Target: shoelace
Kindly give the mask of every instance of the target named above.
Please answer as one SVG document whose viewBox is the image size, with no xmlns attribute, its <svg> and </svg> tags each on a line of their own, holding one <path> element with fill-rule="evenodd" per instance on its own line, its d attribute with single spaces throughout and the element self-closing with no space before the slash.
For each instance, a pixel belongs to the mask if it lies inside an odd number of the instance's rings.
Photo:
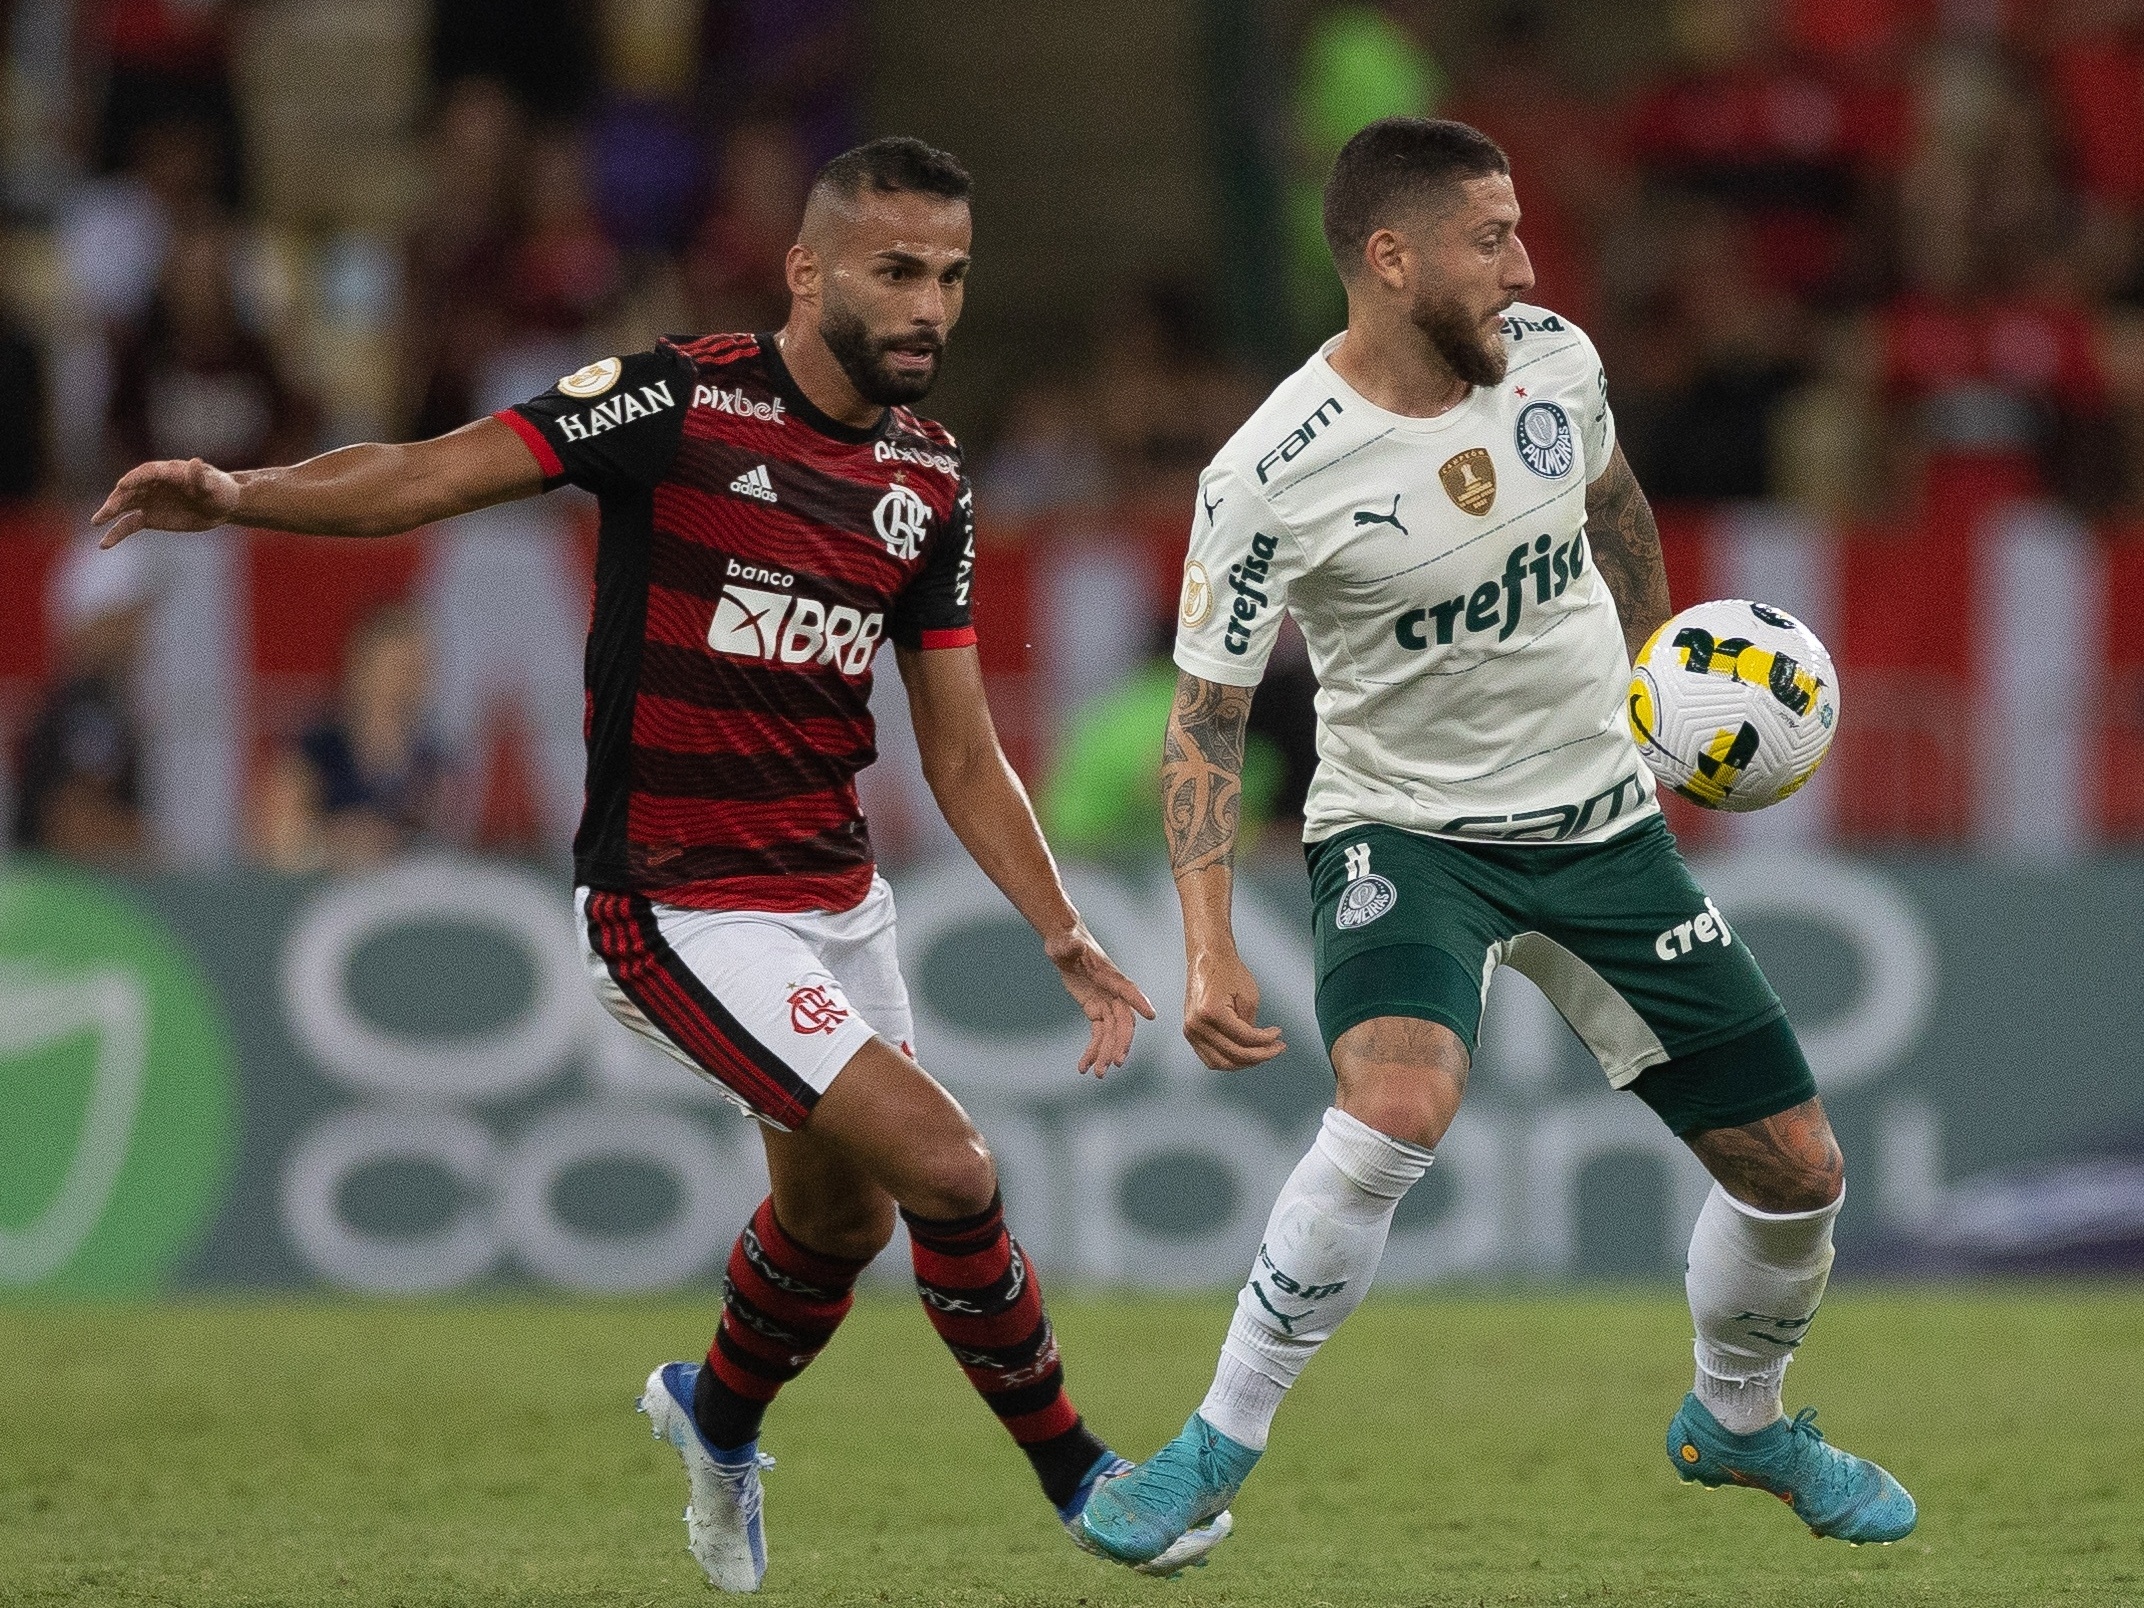
<svg viewBox="0 0 2144 1608">
<path fill-rule="evenodd" d="M 763 1507 L 763 1493 L 755 1476 L 760 1472 L 773 1469 L 777 1461 L 770 1455 L 760 1451 L 749 1464 L 713 1464 L 719 1479 L 735 1493 L 741 1512 L 747 1524 L 756 1519 Z"/>
<path fill-rule="evenodd" d="M 1205 1466 L 1208 1460 L 1201 1448 L 1177 1457 L 1178 1443 L 1173 1443 L 1145 1467 L 1149 1480 L 1166 1495 L 1187 1508 L 1194 1505 L 1203 1492 L 1218 1482 Z"/>
</svg>

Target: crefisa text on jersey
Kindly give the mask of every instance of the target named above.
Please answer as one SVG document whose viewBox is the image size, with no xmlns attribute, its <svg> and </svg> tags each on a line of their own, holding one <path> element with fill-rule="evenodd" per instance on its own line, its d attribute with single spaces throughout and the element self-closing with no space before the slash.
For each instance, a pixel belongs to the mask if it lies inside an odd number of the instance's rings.
<svg viewBox="0 0 2144 1608">
<path fill-rule="evenodd" d="M 1250 628 L 1269 600 L 1260 588 L 1268 580 L 1271 562 L 1277 550 L 1277 538 L 1260 532 L 1253 537 L 1250 551 L 1242 562 L 1231 566 L 1229 572 L 1229 587 L 1236 595 L 1224 633 L 1225 646 L 1231 654 L 1242 656 L 1247 652 L 1250 642 Z"/>
<path fill-rule="evenodd" d="M 562 415 L 558 421 L 559 429 L 568 441 L 580 442 L 619 426 L 677 406 L 666 380 L 641 386 L 636 394 L 623 392 L 577 415 Z"/>
</svg>

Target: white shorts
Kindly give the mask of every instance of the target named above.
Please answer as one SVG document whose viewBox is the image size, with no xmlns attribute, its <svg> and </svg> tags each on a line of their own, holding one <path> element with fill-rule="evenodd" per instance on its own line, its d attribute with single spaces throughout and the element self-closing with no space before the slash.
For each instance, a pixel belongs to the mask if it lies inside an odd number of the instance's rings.
<svg viewBox="0 0 2144 1608">
<path fill-rule="evenodd" d="M 578 889 L 576 899 L 580 943 L 597 995 L 610 1013 L 710 1081 L 752 1117 L 785 1131 L 799 1126 L 845 1064 L 874 1034 L 912 1054 L 912 1016 L 895 946 L 895 909 L 889 884 L 876 875 L 864 900 L 848 911 L 788 913 L 689 909 L 633 895 Z"/>
</svg>

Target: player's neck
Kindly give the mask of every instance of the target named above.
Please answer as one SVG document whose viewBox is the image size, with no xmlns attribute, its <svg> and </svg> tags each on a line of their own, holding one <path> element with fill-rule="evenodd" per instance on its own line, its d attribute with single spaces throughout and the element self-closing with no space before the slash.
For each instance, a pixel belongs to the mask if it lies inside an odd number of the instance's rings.
<svg viewBox="0 0 2144 1608">
<path fill-rule="evenodd" d="M 793 317 L 776 336 L 777 345 L 791 379 L 806 399 L 823 413 L 843 425 L 858 429 L 875 428 L 885 411 L 883 405 L 868 400 L 858 392 L 816 328 Z"/>
<path fill-rule="evenodd" d="M 1407 417 L 1432 418 L 1449 411 L 1467 399 L 1472 386 L 1460 379 L 1411 320 L 1387 329 L 1374 320 L 1351 316 L 1348 330 L 1328 360 L 1335 371 L 1362 397 L 1378 408 Z"/>
</svg>

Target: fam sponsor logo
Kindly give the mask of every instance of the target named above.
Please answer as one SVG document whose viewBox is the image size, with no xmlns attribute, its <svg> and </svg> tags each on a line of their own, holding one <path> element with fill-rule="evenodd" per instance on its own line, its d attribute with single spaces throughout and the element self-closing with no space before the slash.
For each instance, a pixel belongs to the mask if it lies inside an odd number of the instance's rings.
<svg viewBox="0 0 2144 1608">
<path fill-rule="evenodd" d="M 831 978 L 821 977 L 792 984 L 787 997 L 793 1031 L 802 1036 L 833 1033 L 850 1017 L 850 1012 Z"/>
<path fill-rule="evenodd" d="M 1635 810 L 1650 797 L 1645 779 L 1649 772 L 1635 772 L 1583 800 L 1506 815 L 1455 816 L 1436 829 L 1443 834 L 1508 841 L 1555 842 L 1615 821 L 1628 809 Z"/>
<path fill-rule="evenodd" d="M 1292 433 L 1260 459 L 1256 467 L 1260 484 L 1267 482 L 1272 467 L 1290 463 L 1314 441 L 1320 429 L 1327 426 L 1345 411 L 1337 397 L 1328 397 Z"/>
<path fill-rule="evenodd" d="M 1511 638 L 1523 615 L 1528 579 L 1532 579 L 1535 604 L 1546 605 L 1560 597 L 1585 569 L 1585 541 L 1583 532 L 1558 546 L 1547 533 L 1511 549 L 1500 578 L 1484 580 L 1469 593 L 1400 614 L 1393 629 L 1399 647 L 1415 652 L 1452 643 L 1462 627 L 1470 634 L 1495 630 L 1498 643 Z"/>
<path fill-rule="evenodd" d="M 639 387 L 638 392 L 623 392 L 579 414 L 560 416 L 558 423 L 561 432 L 569 442 L 582 442 L 621 426 L 673 408 L 677 405 L 666 379 Z"/>
<path fill-rule="evenodd" d="M 1545 478 L 1559 478 L 1568 473 L 1576 460 L 1576 442 L 1568 415 L 1561 406 L 1552 401 L 1531 402 L 1518 415 L 1515 430 L 1515 443 L 1522 462 L 1535 474 Z"/>
<path fill-rule="evenodd" d="M 905 445 L 882 439 L 875 443 L 873 451 L 874 459 L 878 463 L 899 462 L 927 468 L 949 475 L 958 474 L 960 467 L 956 459 L 945 453 Z"/>
<path fill-rule="evenodd" d="M 926 535 L 930 509 L 922 498 L 911 488 L 897 484 L 888 490 L 873 509 L 872 517 L 874 528 L 891 556 L 904 561 L 914 560 L 919 554 Z"/>
<path fill-rule="evenodd" d="M 1723 948 L 1730 947 L 1733 941 L 1731 929 L 1712 898 L 1706 897 L 1705 911 L 1657 934 L 1653 947 L 1660 960 L 1670 962 L 1691 953 L 1697 944 L 1716 943 Z"/>
<path fill-rule="evenodd" d="M 1253 536 L 1250 551 L 1242 561 L 1231 566 L 1228 575 L 1229 588 L 1235 595 L 1224 634 L 1225 645 L 1231 654 L 1242 656 L 1249 650 L 1251 630 L 1260 613 L 1268 606 L 1269 600 L 1262 588 L 1267 582 L 1271 562 L 1277 551 L 1277 537 L 1260 533 Z M 1187 608 L 1189 602 L 1187 577 Z"/>
<path fill-rule="evenodd" d="M 779 397 L 755 398 L 741 388 L 726 389 L 702 383 L 695 385 L 692 402 L 693 407 L 705 407 L 737 417 L 772 423 L 778 426 L 785 426 L 784 403 Z"/>
<path fill-rule="evenodd" d="M 866 614 L 846 605 L 829 606 L 815 598 L 794 595 L 795 577 L 785 573 L 739 565 L 732 559 L 729 573 L 758 581 L 758 585 L 729 584 L 718 600 L 707 638 L 710 650 L 727 656 L 800 666 L 832 665 L 846 676 L 855 677 L 867 671 L 884 625 L 883 613 Z"/>
</svg>

